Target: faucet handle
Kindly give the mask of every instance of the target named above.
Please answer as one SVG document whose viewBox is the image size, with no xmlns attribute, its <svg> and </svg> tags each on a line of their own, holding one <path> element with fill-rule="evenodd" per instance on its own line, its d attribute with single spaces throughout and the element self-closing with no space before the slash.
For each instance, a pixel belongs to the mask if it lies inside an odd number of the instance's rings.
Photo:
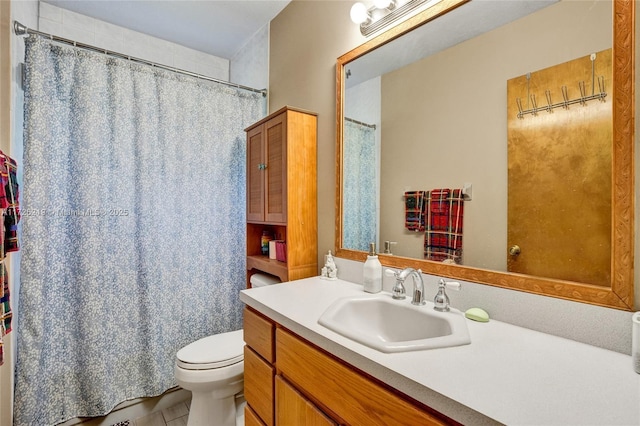
<svg viewBox="0 0 640 426">
<path fill-rule="evenodd" d="M 438 291 L 434 299 L 434 310 L 441 312 L 448 312 L 450 309 L 450 301 L 448 296 L 446 293 L 446 288 L 449 288 L 453 290 L 460 290 L 462 285 L 458 282 L 447 282 L 443 279 L 439 279 Z"/>
<path fill-rule="evenodd" d="M 388 254 L 393 255 L 393 254 L 391 251 L 391 245 L 397 245 L 397 242 L 395 241 L 385 241 L 384 244 L 384 254 Z"/>
<path fill-rule="evenodd" d="M 396 272 L 390 269 L 385 269 L 385 276 L 393 276 L 396 280 L 394 285 L 392 289 L 392 299 L 406 299 L 406 291 L 404 285 L 404 277 L 400 277 L 400 272 Z"/>
</svg>

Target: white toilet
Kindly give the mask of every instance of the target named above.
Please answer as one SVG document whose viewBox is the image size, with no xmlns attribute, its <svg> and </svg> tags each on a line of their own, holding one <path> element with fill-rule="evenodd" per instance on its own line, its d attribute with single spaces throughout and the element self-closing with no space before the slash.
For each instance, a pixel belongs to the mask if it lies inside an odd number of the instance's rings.
<svg viewBox="0 0 640 426">
<path fill-rule="evenodd" d="M 236 426 L 236 394 L 243 392 L 244 364 L 244 350 L 243 329 L 210 336 L 196 341 L 184 347 L 177 352 L 174 373 L 177 384 L 183 388 L 192 392 L 192 397 L 188 421 L 188 426 Z M 256 274 L 251 277 L 252 287 L 260 287 L 280 282 L 273 277 L 261 274 Z M 238 417 L 243 417 L 241 412 Z"/>
<path fill-rule="evenodd" d="M 236 426 L 236 412 L 235 395 L 243 391 L 244 363 L 243 359 L 244 343 L 242 330 L 230 332 L 209 336 L 192 343 L 179 350 L 176 355 L 176 362 L 174 373 L 177 384 L 183 388 L 192 392 L 192 397 L 188 421 L 188 426 Z"/>
</svg>

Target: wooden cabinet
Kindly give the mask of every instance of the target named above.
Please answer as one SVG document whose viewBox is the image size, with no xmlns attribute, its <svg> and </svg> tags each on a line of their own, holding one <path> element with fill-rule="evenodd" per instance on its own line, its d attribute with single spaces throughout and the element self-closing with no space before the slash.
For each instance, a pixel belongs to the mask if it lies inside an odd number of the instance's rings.
<svg viewBox="0 0 640 426">
<path fill-rule="evenodd" d="M 310 399 L 331 411 L 333 416 L 342 424 L 357 425 L 441 425 L 447 422 L 405 398 L 367 377 L 352 367 L 317 349 L 287 330 L 279 328 L 276 331 L 276 355 L 278 374 L 285 377 Z"/>
<path fill-rule="evenodd" d="M 274 339 L 274 332 L 275 326 L 273 322 L 252 310 L 244 308 L 243 325 L 244 339 L 246 343 L 244 354 L 244 395 L 247 402 L 247 406 L 250 410 L 251 424 L 255 424 L 256 417 L 263 425 L 274 426 L 274 385 L 275 369 L 273 365 L 275 360 Z"/>
<path fill-rule="evenodd" d="M 262 419 L 265 424 L 270 426 L 274 425 L 274 414 L 273 410 L 274 404 L 274 367 L 255 352 L 249 346 L 245 346 L 244 357 L 245 378 L 244 381 L 244 395 L 247 402 L 256 414 Z"/>
<path fill-rule="evenodd" d="M 247 426 L 265 426 L 265 425 L 261 420 L 259 416 L 253 411 L 249 405 L 245 405 L 244 416 L 245 421 L 244 425 Z"/>
<path fill-rule="evenodd" d="M 287 113 L 279 113 L 261 124 L 247 130 L 247 221 L 285 223 L 287 216 L 287 199 L 286 195 L 287 183 Z"/>
<path fill-rule="evenodd" d="M 440 425 L 457 423 L 426 406 L 415 401 L 318 348 L 266 317 L 250 309 L 245 308 L 245 340 L 248 346 L 249 360 L 245 357 L 245 396 L 249 408 L 257 415 L 263 424 L 280 426 L 299 425 Z M 252 344 L 263 346 L 262 351 L 268 355 L 272 353 L 269 348 L 275 348 L 274 359 L 270 362 L 258 355 Z M 269 345 L 264 345 L 265 336 L 272 340 Z M 256 356 L 260 367 L 255 369 Z M 257 391 L 258 382 L 261 391 Z"/>
<path fill-rule="evenodd" d="M 254 351 L 268 362 L 272 364 L 275 360 L 275 347 L 274 332 L 275 328 L 273 322 L 269 319 L 259 314 L 252 310 L 245 308 L 243 318 L 243 325 L 244 339 L 247 345 L 251 347 Z"/>
<path fill-rule="evenodd" d="M 297 426 L 301 425 L 312 426 L 337 426 L 337 423 L 332 420 L 291 385 L 280 376 L 276 376 L 275 384 L 277 405 L 276 406 L 276 424 L 280 426 Z"/>
<path fill-rule="evenodd" d="M 318 275 L 317 247 L 317 114 L 285 107 L 247 128 L 247 260 L 248 278 L 252 273 L 261 271 L 278 276 L 283 282 Z M 286 262 L 274 260 L 261 254 L 261 240 L 264 230 L 275 238 L 286 242 Z"/>
</svg>

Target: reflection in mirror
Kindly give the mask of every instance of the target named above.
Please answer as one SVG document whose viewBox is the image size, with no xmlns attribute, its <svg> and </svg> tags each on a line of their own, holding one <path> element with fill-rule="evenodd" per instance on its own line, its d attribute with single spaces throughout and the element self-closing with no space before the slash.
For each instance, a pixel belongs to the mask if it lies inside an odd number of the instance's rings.
<svg viewBox="0 0 640 426">
<path fill-rule="evenodd" d="M 516 253 L 507 253 L 507 271 L 607 286 L 611 278 L 611 202 L 612 102 L 606 98 L 606 88 L 611 86 L 611 48 L 507 81 L 508 199 L 507 243 L 509 247 L 518 246 Z"/>
<path fill-rule="evenodd" d="M 379 185 L 379 138 L 376 138 L 376 126 L 345 117 L 344 122 L 344 148 L 343 152 L 345 163 L 349 165 L 344 174 L 344 204 L 350 206 L 349 213 L 345 212 L 344 223 L 343 246 L 358 250 L 368 250 L 369 243 L 376 241 L 378 217 L 377 212 Z"/>
<path fill-rule="evenodd" d="M 379 48 L 375 39 L 338 59 L 338 77 L 341 81 L 338 118 L 338 143 L 341 156 L 338 233 L 338 255 L 359 259 L 370 239 L 380 247 L 387 241 L 398 242 L 393 247 L 394 257 L 382 257 L 383 264 L 414 265 L 433 273 L 630 309 L 633 285 L 628 257 L 632 249 L 632 237 L 615 237 L 620 227 L 629 227 L 633 217 L 622 217 L 618 213 L 620 195 L 633 195 L 631 178 L 611 194 L 612 138 L 622 139 L 625 150 L 632 150 L 630 135 L 622 127 L 612 131 L 611 115 L 621 110 L 620 99 L 613 96 L 611 60 L 601 53 L 612 48 L 612 5 L 623 11 L 626 2 L 594 1 L 567 2 L 541 1 L 506 2 L 473 0 L 435 18 L 427 13 L 407 26 L 418 24 L 417 28 L 387 44 L 388 33 Z M 543 132 L 551 122 L 579 122 L 588 110 L 605 108 L 609 120 L 594 131 L 607 137 L 598 147 L 588 140 L 589 130 L 576 137 L 562 123 L 547 148 L 553 150 L 561 144 L 577 147 L 568 162 L 554 166 L 548 154 L 545 162 L 524 160 L 531 168 L 529 173 L 558 174 L 560 180 L 576 177 L 560 203 L 536 189 L 522 190 L 519 203 L 530 196 L 518 223 L 530 222 L 529 235 L 535 235 L 550 247 L 565 247 L 550 257 L 543 257 L 526 242 L 511 241 L 508 219 L 515 217 L 509 192 L 514 184 L 508 172 L 511 159 L 507 147 L 513 137 L 510 115 L 519 97 L 527 110 L 535 98 L 542 106 L 562 100 L 566 90 L 570 99 L 597 92 L 601 74 L 608 94 L 604 101 L 596 100 L 515 120 Z M 427 235 L 437 215 L 445 211 L 444 203 L 432 199 L 423 210 L 424 229 L 410 230 L 409 219 L 415 220 L 404 197 L 407 192 L 421 191 L 430 200 L 429 191 L 441 189 L 461 189 L 465 183 L 473 183 L 473 200 L 464 202 L 461 257 L 454 262 L 470 267 L 440 265 L 425 261 Z M 599 52 L 594 78 L 586 78 L 570 66 L 561 80 L 530 83 L 529 92 L 507 99 L 507 82 Z M 598 265 L 615 265 L 591 278 L 566 272 L 575 271 L 578 257 L 592 260 L 596 256 Z M 605 206 L 580 223 L 571 220 L 585 212 L 583 202 L 590 199 Z M 535 219 L 541 206 L 557 206 L 555 218 Z M 353 153 L 366 131 L 369 155 Z M 539 266 L 535 270 L 512 268 L 527 257 Z M 632 50 L 627 46 L 616 51 L 620 58 L 628 60 Z M 595 223 L 605 224 L 597 233 L 608 238 L 593 240 Z M 519 244 L 520 258 L 515 258 L 508 250 Z M 576 200 L 568 196 L 572 190 L 582 193 Z M 626 174 L 632 173 L 631 165 L 620 165 Z M 584 282 L 600 288 L 585 290 Z M 552 271 L 554 263 L 560 264 L 557 274 Z M 597 172 L 599 181 L 586 176 Z M 587 168 L 582 168 L 584 160 L 592 161 Z M 631 31 L 627 21 L 622 31 Z M 451 235 L 444 245 L 451 246 Z"/>
</svg>

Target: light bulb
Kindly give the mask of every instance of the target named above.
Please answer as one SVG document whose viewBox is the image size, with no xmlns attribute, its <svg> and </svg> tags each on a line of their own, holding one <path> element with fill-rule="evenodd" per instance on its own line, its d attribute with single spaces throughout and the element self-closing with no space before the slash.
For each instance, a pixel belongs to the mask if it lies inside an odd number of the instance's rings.
<svg viewBox="0 0 640 426">
<path fill-rule="evenodd" d="M 391 5 L 392 1 L 393 0 L 374 0 L 374 6 L 379 9 L 385 9 L 387 8 Z"/>
<path fill-rule="evenodd" d="M 350 11 L 350 16 L 352 21 L 356 24 L 361 24 L 365 22 L 369 19 L 369 15 L 366 6 L 360 2 L 356 2 L 352 7 Z"/>
</svg>

